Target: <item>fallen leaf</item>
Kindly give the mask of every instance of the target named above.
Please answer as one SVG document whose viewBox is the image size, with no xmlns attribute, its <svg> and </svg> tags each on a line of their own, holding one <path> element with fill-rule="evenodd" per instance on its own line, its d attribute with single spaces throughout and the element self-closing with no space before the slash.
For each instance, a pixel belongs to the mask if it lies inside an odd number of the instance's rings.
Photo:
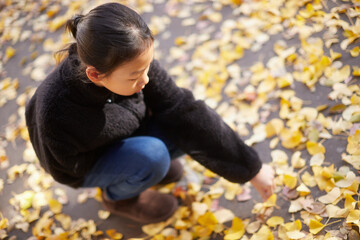
<svg viewBox="0 0 360 240">
<path fill-rule="evenodd" d="M 245 229 L 243 223 L 241 219 L 237 217 L 234 217 L 231 228 L 230 229 L 225 231 L 225 233 L 224 240 L 234 240 L 239 239 L 244 235 L 245 231 Z"/>
<path fill-rule="evenodd" d="M 359 46 L 354 47 L 351 51 L 350 49 L 350 52 L 351 56 L 354 57 L 358 57 L 360 52 L 360 50 Z"/>
<path fill-rule="evenodd" d="M 309 140 L 306 144 L 307 149 L 310 154 L 313 155 L 321 153 L 323 154 L 325 153 L 325 149 L 323 145 L 320 143 L 310 141 Z"/>
<path fill-rule="evenodd" d="M 124 236 L 120 233 L 116 232 L 116 230 L 114 229 L 109 229 L 105 231 L 107 232 L 106 233 L 111 239 L 115 239 L 119 240 L 117 239 L 122 239 L 123 237 Z"/>
<path fill-rule="evenodd" d="M 360 130 L 356 130 L 355 134 L 348 137 L 348 144 L 346 149 L 349 154 L 358 155 L 360 155 Z"/>
<path fill-rule="evenodd" d="M 109 211 L 99 210 L 98 212 L 98 216 L 99 218 L 104 220 L 108 218 L 110 216 L 110 212 Z"/>
<path fill-rule="evenodd" d="M 279 225 L 283 224 L 284 223 L 284 219 L 282 217 L 278 216 L 274 216 L 270 218 L 266 221 L 266 223 L 267 225 L 274 228 Z"/>
<path fill-rule="evenodd" d="M 310 221 L 309 230 L 312 234 L 316 234 L 320 232 L 325 226 L 321 223 L 318 221 L 311 219 Z"/>
</svg>

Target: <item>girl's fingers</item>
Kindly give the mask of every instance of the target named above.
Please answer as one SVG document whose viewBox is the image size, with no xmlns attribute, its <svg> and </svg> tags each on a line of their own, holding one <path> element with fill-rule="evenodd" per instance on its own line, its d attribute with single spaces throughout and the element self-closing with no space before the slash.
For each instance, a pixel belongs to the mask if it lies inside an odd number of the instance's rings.
<svg viewBox="0 0 360 240">
<path fill-rule="evenodd" d="M 262 197 L 265 202 L 271 195 L 271 191 L 267 190 L 269 189 L 264 189 L 263 194 L 262 192 Z"/>
</svg>

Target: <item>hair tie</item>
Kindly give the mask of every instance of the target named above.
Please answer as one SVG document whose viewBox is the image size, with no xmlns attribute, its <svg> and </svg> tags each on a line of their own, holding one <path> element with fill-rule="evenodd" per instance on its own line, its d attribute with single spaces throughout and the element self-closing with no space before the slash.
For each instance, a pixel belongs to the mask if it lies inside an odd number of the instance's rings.
<svg viewBox="0 0 360 240">
<path fill-rule="evenodd" d="M 76 15 L 74 19 L 74 25 L 76 28 L 78 24 L 83 17 L 83 15 Z"/>
</svg>

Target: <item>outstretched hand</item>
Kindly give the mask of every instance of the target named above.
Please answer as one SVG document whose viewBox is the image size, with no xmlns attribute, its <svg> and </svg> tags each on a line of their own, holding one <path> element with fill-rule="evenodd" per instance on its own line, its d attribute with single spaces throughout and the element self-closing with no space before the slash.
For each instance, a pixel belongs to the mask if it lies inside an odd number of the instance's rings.
<svg viewBox="0 0 360 240">
<path fill-rule="evenodd" d="M 263 164 L 262 167 L 256 176 L 251 179 L 250 182 L 254 187 L 260 194 L 263 199 L 264 203 L 273 193 L 275 188 L 274 177 L 275 173 L 273 168 L 269 165 L 267 164 Z"/>
</svg>

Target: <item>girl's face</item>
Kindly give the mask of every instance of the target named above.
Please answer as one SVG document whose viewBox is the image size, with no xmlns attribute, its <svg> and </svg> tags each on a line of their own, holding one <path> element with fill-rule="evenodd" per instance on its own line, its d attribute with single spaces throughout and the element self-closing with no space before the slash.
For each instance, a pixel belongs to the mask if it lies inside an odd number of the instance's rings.
<svg viewBox="0 0 360 240">
<path fill-rule="evenodd" d="M 121 65 L 107 77 L 102 76 L 102 74 L 97 74 L 96 70 L 92 66 L 87 67 L 86 72 L 89 78 L 92 82 L 98 86 L 107 88 L 109 90 L 119 95 L 128 96 L 132 95 L 141 91 L 149 81 L 149 79 L 147 75 L 149 70 L 150 64 L 152 62 L 154 53 L 153 44 L 140 55 L 131 61 Z"/>
</svg>

